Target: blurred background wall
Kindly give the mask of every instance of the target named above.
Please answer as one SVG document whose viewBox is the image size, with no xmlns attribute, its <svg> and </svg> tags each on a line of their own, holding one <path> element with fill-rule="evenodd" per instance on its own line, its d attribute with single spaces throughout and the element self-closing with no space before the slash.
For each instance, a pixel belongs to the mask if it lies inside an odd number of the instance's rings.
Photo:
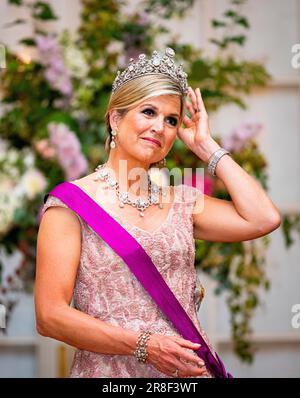
<svg viewBox="0 0 300 398">
<path fill-rule="evenodd" d="M 211 127 L 213 132 L 223 135 L 241 121 L 247 119 L 257 121 L 263 124 L 263 132 L 258 139 L 269 164 L 270 180 L 269 195 L 283 212 L 292 213 L 300 209 L 300 69 L 291 67 L 292 47 L 295 43 L 300 43 L 300 0 L 248 0 L 245 10 L 251 25 L 246 45 L 242 50 L 245 57 L 263 61 L 268 71 L 272 73 L 273 80 L 266 88 L 256 91 L 246 98 L 248 109 L 243 111 L 231 105 L 223 108 L 211 117 Z M 288 250 L 284 247 L 282 233 L 277 230 L 271 234 L 272 242 L 268 250 L 268 275 L 271 281 L 271 291 L 261 293 L 265 304 L 257 310 L 253 324 L 253 340 L 257 349 L 254 363 L 250 365 L 243 364 L 233 355 L 230 341 L 229 316 L 223 297 L 216 297 L 213 292 L 214 283 L 204 275 L 199 275 L 206 289 L 206 295 L 199 313 L 200 320 L 216 349 L 231 373 L 237 377 L 300 377 L 300 330 L 292 327 L 292 306 L 300 301 L 300 247 L 299 236 L 295 236 L 297 243 Z M 65 377 L 74 351 L 62 343 L 36 335 L 33 302 L 32 296 L 24 294 L 20 303 L 14 313 L 5 337 L 0 337 L 0 377 Z M 207 40 L 212 36 L 210 20 L 221 15 L 228 5 L 227 0 L 196 0 L 194 6 L 183 21 L 171 20 L 168 23 L 173 32 L 177 34 L 180 41 L 190 42 L 197 48 L 202 48 L 209 53 L 216 50 Z M 52 22 L 58 31 L 66 27 L 75 30 L 79 22 L 80 4 L 78 0 L 51 0 L 50 3 L 60 18 L 57 22 Z M 0 38 L 3 43 L 21 52 L 25 50 L 17 44 L 19 37 L 24 35 L 24 27 L 20 26 L 13 29 L 4 29 L 2 24 L 21 16 L 19 10 L 9 8 L 4 0 L 0 2 Z M 18 259 L 18 252 L 12 257 L 4 260 L 12 266 Z M 131 0 L 127 11 L 135 9 L 139 6 L 139 2 Z"/>
</svg>

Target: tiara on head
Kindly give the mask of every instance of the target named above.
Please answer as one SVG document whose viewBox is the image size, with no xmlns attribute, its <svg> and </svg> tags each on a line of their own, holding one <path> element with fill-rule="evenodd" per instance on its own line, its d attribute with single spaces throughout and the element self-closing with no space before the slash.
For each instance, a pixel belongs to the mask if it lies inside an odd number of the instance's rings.
<svg viewBox="0 0 300 398">
<path fill-rule="evenodd" d="M 177 67 L 174 62 L 175 51 L 171 48 L 167 47 L 165 51 L 165 55 L 161 56 L 157 51 L 153 51 L 151 59 L 147 59 L 145 54 L 140 54 L 136 63 L 133 58 L 130 58 L 129 65 L 122 73 L 119 70 L 115 79 L 112 86 L 112 92 L 114 93 L 117 89 L 128 81 L 129 81 L 144 75 L 161 74 L 168 75 L 179 84 L 182 92 L 185 96 L 188 92 L 187 75 L 182 68 L 182 64 Z"/>
</svg>

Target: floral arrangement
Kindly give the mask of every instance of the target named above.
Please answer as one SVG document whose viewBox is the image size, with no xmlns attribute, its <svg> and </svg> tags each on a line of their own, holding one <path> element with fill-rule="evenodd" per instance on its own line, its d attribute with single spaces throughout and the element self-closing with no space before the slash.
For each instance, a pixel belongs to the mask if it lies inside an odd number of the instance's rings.
<svg viewBox="0 0 300 398">
<path fill-rule="evenodd" d="M 157 22 L 157 14 L 162 20 L 174 17 L 183 17 L 195 0 L 175 1 L 149 0 L 141 2 L 140 10 L 129 15 L 125 14 L 120 7 L 126 3 L 115 0 L 82 0 L 81 23 L 76 34 L 72 35 L 66 30 L 59 35 L 43 30 L 43 21 L 49 23 L 57 18 L 47 1 L 6 0 L 12 7 L 28 7 L 33 21 L 33 37 L 20 40 L 24 47 L 32 50 L 32 58 L 6 50 L 7 66 L 1 73 L 1 101 L 3 110 L 0 121 L 0 223 L 1 251 L 6 255 L 19 250 L 23 256 L 17 268 L 13 270 L 0 263 L 0 302 L 6 305 L 8 318 L 17 302 L 19 290 L 32 291 L 34 281 L 36 237 L 44 194 L 61 181 L 77 179 L 91 172 L 97 164 L 104 162 L 107 156 L 104 147 L 106 132 L 104 116 L 116 70 L 128 63 L 129 58 L 143 52 L 152 52 L 155 48 L 155 38 L 169 33 L 167 28 Z M 188 73 L 190 86 L 200 86 L 208 112 L 212 112 L 229 103 L 245 108 L 241 95 L 250 92 L 252 88 L 265 85 L 270 77 L 261 64 L 237 59 L 230 55 L 230 46 L 243 45 L 246 38 L 244 34 L 233 35 L 235 26 L 249 29 L 248 19 L 239 12 L 245 0 L 228 0 L 230 7 L 223 15 L 224 19 L 210 21 L 217 32 L 223 29 L 232 35 L 211 40 L 219 49 L 215 58 L 208 58 L 202 51 L 193 49 L 189 44 L 178 44 L 175 39 L 167 37 L 166 45 L 174 48 Z M 226 292 L 231 318 L 232 336 L 236 353 L 243 361 L 251 361 L 253 354 L 249 339 L 251 333 L 250 322 L 255 309 L 259 303 L 258 288 L 270 286 L 265 274 L 265 249 L 270 239 L 267 235 L 262 239 L 232 244 L 196 241 L 196 265 L 217 281 L 217 293 Z M 229 150 L 236 161 L 267 188 L 267 164 L 255 140 L 262 128 L 260 123 L 244 122 L 223 138 L 214 137 L 221 145 Z M 177 140 L 168 156 L 167 167 L 206 167 Z M 215 197 L 230 199 L 221 180 L 204 174 L 204 192 Z M 285 235 L 289 240 L 292 229 L 299 221 L 286 218 L 284 222 Z M 18 20 L 14 24 L 27 22 Z M 190 184 L 196 184 L 192 177 Z"/>
</svg>

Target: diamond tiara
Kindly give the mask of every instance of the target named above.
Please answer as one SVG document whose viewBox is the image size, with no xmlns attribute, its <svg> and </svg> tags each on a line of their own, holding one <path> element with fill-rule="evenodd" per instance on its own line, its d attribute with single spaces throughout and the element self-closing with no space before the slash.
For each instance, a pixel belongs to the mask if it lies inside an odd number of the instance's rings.
<svg viewBox="0 0 300 398">
<path fill-rule="evenodd" d="M 161 74 L 168 75 L 179 84 L 182 92 L 185 96 L 188 92 L 187 75 L 183 70 L 181 64 L 177 67 L 173 59 L 175 55 L 175 51 L 171 48 L 167 47 L 165 51 L 165 55 L 161 56 L 157 51 L 153 51 L 151 59 L 147 59 L 145 54 L 140 54 L 137 62 L 134 62 L 134 58 L 130 58 L 129 65 L 122 73 L 118 70 L 117 75 L 113 83 L 112 88 L 113 93 L 121 86 L 127 82 L 134 79 L 144 75 Z"/>
</svg>

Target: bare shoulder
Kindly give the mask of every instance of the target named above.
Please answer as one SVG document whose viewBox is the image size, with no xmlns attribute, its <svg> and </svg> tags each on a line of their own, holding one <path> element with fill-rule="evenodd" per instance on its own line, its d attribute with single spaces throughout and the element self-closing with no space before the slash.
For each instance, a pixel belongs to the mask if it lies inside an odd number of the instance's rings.
<svg viewBox="0 0 300 398">
<path fill-rule="evenodd" d="M 87 175 L 81 178 L 75 180 L 69 181 L 71 183 L 75 185 L 79 186 L 79 187 L 84 189 L 84 188 L 88 189 L 92 186 L 94 182 L 94 178 L 97 174 L 96 172 Z"/>
<path fill-rule="evenodd" d="M 40 236 L 44 231 L 46 235 L 51 231 L 60 231 L 60 233 L 70 233 L 73 231 L 80 233 L 81 226 L 78 217 L 70 208 L 58 205 L 54 205 L 48 207 L 45 211 L 42 218 L 40 223 L 39 230 Z"/>
<path fill-rule="evenodd" d="M 76 185 L 80 187 L 82 187 L 86 186 L 86 185 L 91 183 L 92 180 L 93 182 L 93 178 L 96 174 L 97 173 L 92 173 L 83 177 L 76 179 L 78 180 L 68 181 L 72 184 Z"/>
<path fill-rule="evenodd" d="M 47 228 L 47 230 L 56 226 L 64 227 L 65 232 L 71 232 L 71 230 L 76 233 L 80 232 L 81 225 L 79 219 L 77 215 L 74 211 L 69 208 L 65 206 L 53 205 L 55 206 L 50 206 L 46 209 L 44 214 L 42 218 L 43 229 Z M 88 192 L 90 192 L 90 190 L 92 178 L 94 173 L 91 174 L 76 180 L 70 181 L 69 182 L 83 189 Z"/>
</svg>

